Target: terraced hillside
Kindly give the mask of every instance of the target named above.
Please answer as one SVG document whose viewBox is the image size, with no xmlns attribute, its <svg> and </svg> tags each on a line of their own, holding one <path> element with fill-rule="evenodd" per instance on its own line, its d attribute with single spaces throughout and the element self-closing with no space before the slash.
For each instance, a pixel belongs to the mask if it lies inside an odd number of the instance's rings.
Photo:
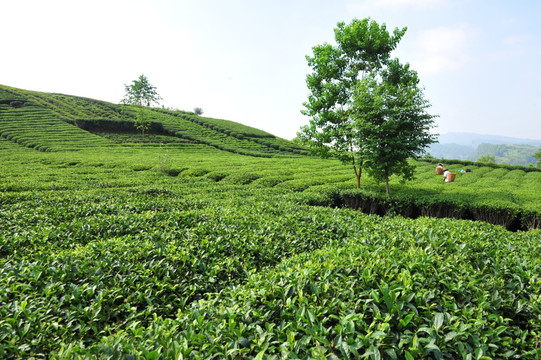
<svg viewBox="0 0 541 360">
<path fill-rule="evenodd" d="M 63 149 L 78 150 L 85 148 L 100 146 L 109 146 L 110 142 L 103 138 L 83 130 L 64 120 L 74 116 L 73 114 L 78 112 L 72 108 L 70 113 L 68 106 L 61 106 L 62 102 L 54 101 L 54 97 L 1 86 L 0 91 L 0 136 L 8 139 L 24 146 L 44 151 L 65 150 Z"/>
<path fill-rule="evenodd" d="M 404 184 L 391 177 L 391 196 L 386 196 L 383 185 L 364 174 L 358 190 L 351 167 L 334 160 L 302 156 L 302 149 L 258 130 L 227 121 L 197 117 L 189 113 L 157 109 L 149 111 L 154 125 L 144 140 L 132 127 L 133 114 L 113 104 L 63 95 L 37 93 L 2 87 L 0 102 L 0 338 L 0 359 L 385 359 L 540 359 L 541 351 L 541 178 L 540 169 L 446 161 L 446 166 L 458 174 L 454 183 L 445 183 L 434 171 L 435 161 L 414 160 L 416 181 Z M 473 171 L 459 173 L 466 166 Z"/>
<path fill-rule="evenodd" d="M 23 90 L 0 85 L 0 136 L 25 146 L 44 151 L 77 150 L 87 148 L 109 146 L 113 143 L 138 141 L 134 135 L 136 131 L 133 125 L 135 113 L 132 109 L 123 108 L 119 105 L 80 97 Z M 307 154 L 307 150 L 288 141 L 274 136 L 266 132 L 230 121 L 201 117 L 189 112 L 153 108 L 148 110 L 147 115 L 151 122 L 151 136 L 146 138 L 147 142 L 162 143 L 195 144 L 210 146 L 222 150 L 251 156 L 264 157 L 288 156 L 295 154 Z"/>
</svg>

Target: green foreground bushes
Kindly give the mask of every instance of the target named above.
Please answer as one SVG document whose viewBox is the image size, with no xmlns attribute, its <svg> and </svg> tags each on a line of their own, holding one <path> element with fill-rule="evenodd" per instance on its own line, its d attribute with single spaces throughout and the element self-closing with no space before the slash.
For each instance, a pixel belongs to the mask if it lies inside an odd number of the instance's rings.
<svg viewBox="0 0 541 360">
<path fill-rule="evenodd" d="M 109 356 L 116 358 L 129 354 L 143 357 L 184 358 L 375 358 L 399 359 L 430 358 L 476 358 L 480 359 L 513 358 L 537 359 L 541 332 L 540 303 L 541 283 L 539 278 L 541 261 L 531 254 L 540 252 L 539 233 L 523 233 L 518 236 L 485 224 L 445 220 L 386 218 L 359 216 L 349 211 L 332 211 L 325 218 L 328 224 L 346 220 L 351 232 L 340 241 L 328 243 L 321 249 L 310 253 L 304 252 L 283 261 L 273 268 L 268 268 L 250 274 L 243 285 L 224 288 L 221 292 L 195 302 L 171 318 L 156 317 L 146 327 L 134 322 L 88 348 L 65 345 L 58 353 L 58 357 Z"/>
<path fill-rule="evenodd" d="M 358 211 L 339 207 L 342 193 L 355 185 L 349 169 L 333 161 L 305 158 L 258 159 L 219 151 L 210 147 L 128 146 L 44 153 L 0 139 L 0 283 L 0 358 L 162 358 L 372 358 L 461 358 L 465 359 L 538 358 L 541 339 L 541 230 L 513 233 L 487 223 L 434 218 L 366 215 Z M 419 163 L 419 184 L 426 191 L 468 191 L 464 183 L 442 184 L 440 179 L 428 174 Z M 528 196 L 517 191 L 507 197 L 523 207 L 537 195 Z M 422 189 L 393 182 L 398 197 Z M 366 177 L 362 184 L 377 197 L 379 185 Z M 174 174 L 163 170 L 160 160 L 165 156 Z M 483 184 L 482 169 L 476 181 Z"/>
</svg>

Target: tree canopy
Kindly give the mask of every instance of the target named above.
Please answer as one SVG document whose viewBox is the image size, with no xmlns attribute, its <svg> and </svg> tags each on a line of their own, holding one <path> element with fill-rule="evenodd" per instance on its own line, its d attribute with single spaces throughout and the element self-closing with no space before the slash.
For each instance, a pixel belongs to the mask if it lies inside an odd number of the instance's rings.
<svg viewBox="0 0 541 360">
<path fill-rule="evenodd" d="M 487 163 L 496 163 L 495 155 L 481 155 L 477 160 L 478 162 Z"/>
<path fill-rule="evenodd" d="M 137 107 L 137 116 L 135 122 L 135 126 L 142 131 L 143 138 L 146 131 L 149 128 L 150 124 L 146 119 L 144 115 L 144 107 L 148 107 L 162 99 L 158 94 L 156 88 L 152 85 L 149 82 L 145 75 L 140 75 L 137 80 L 133 80 L 131 84 L 125 86 L 125 95 L 122 101 L 124 105 L 132 105 Z"/>
<path fill-rule="evenodd" d="M 313 56 L 305 57 L 313 72 L 307 75 L 306 82 L 310 92 L 302 113 L 310 117 L 309 124 L 302 127 L 298 135 L 301 140 L 309 145 L 315 153 L 323 157 L 335 157 L 343 161 L 352 163 L 359 188 L 363 166 L 367 167 L 377 178 L 386 179 L 392 174 L 399 173 L 406 179 L 411 178 L 411 170 L 407 165 L 407 157 L 421 155 L 423 147 L 435 141 L 428 133 L 433 117 L 424 111 L 429 105 L 418 86 L 419 81 L 416 73 L 409 69 L 409 65 L 402 65 L 396 60 L 391 60 L 391 54 L 407 30 L 395 28 L 391 34 L 384 24 L 380 25 L 369 18 L 360 20 L 354 19 L 350 24 L 338 23 L 335 32 L 336 45 L 324 44 L 313 47 Z M 381 151 L 373 152 L 379 146 Z M 395 141 L 391 147 L 391 137 Z"/>
<path fill-rule="evenodd" d="M 418 86 L 419 80 L 416 72 L 410 69 L 408 64 L 403 65 L 395 58 L 382 71 L 370 75 L 358 82 L 355 91 L 353 107 L 353 120 L 355 132 L 360 140 L 359 145 L 360 156 L 364 161 L 369 173 L 376 179 L 386 181 L 386 192 L 389 193 L 389 178 L 393 173 L 401 176 L 403 180 L 412 180 L 414 168 L 408 163 L 407 159 L 420 157 L 428 145 L 435 142 L 435 135 L 428 132 L 433 124 L 434 116 L 429 114 L 425 111 L 430 105 L 423 95 L 422 89 Z"/>
</svg>

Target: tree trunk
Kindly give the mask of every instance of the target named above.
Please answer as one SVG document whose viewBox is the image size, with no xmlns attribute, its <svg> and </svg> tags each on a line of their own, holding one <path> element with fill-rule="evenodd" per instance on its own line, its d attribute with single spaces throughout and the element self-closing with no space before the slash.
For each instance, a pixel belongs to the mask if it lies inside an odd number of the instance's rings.
<svg viewBox="0 0 541 360">
<path fill-rule="evenodd" d="M 145 132 L 145 127 L 146 127 L 143 110 L 141 107 L 141 119 L 142 133 L 142 137 L 144 140 Z"/>
<path fill-rule="evenodd" d="M 143 109 L 142 105 L 139 105 L 138 108 L 137 116 L 137 120 L 136 124 L 141 127 L 142 134 L 142 138 L 144 139 L 145 133 L 145 121 L 144 116 Z"/>
<path fill-rule="evenodd" d="M 389 177 L 386 173 L 385 179 L 386 183 L 386 193 L 388 196 L 390 192 L 389 191 Z"/>
<path fill-rule="evenodd" d="M 354 170 L 355 172 L 357 182 L 357 186 L 358 190 L 360 187 L 360 183 L 362 172 L 362 168 L 363 162 L 361 161 L 359 161 L 359 169 L 358 171 L 355 163 L 355 159 L 353 155 L 352 157 Z"/>
</svg>

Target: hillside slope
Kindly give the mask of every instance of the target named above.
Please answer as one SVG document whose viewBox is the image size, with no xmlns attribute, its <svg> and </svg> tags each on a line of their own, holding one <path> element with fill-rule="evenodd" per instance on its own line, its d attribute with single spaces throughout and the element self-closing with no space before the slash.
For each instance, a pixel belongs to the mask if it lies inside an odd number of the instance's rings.
<svg viewBox="0 0 541 360">
<path fill-rule="evenodd" d="M 76 150 L 92 147 L 118 146 L 118 143 L 133 142 L 137 132 L 134 127 L 135 111 L 130 108 L 124 108 L 120 105 L 81 97 L 24 90 L 0 85 L 0 136 L 24 146 L 43 151 Z M 308 151 L 291 142 L 260 130 L 230 121 L 196 116 L 189 112 L 168 110 L 161 108 L 148 108 L 146 114 L 151 122 L 150 135 L 137 141 L 156 143 L 174 143 L 185 146 L 191 144 L 210 146 L 221 150 L 245 155 L 261 157 L 291 156 L 295 154 L 306 155 Z M 130 134 L 127 140 L 122 134 Z"/>
</svg>

